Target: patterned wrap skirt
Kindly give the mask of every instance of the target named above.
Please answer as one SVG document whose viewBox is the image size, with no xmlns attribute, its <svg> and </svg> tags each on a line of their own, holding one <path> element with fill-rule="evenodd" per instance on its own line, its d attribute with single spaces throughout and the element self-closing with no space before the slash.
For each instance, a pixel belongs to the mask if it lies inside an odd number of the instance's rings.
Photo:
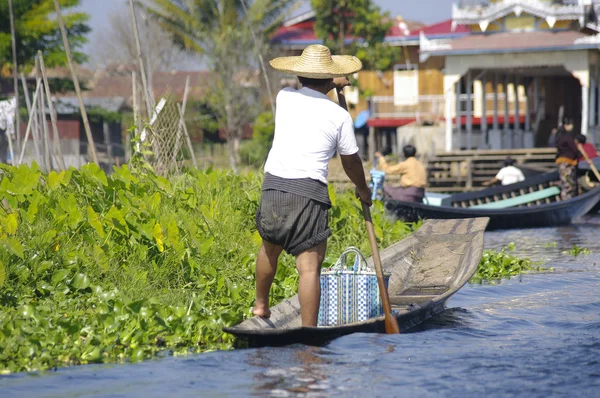
<svg viewBox="0 0 600 398">
<path fill-rule="evenodd" d="M 560 179 L 561 199 L 564 200 L 569 199 L 578 195 L 577 170 L 577 166 L 564 163 L 559 163 L 558 166 Z"/>
</svg>

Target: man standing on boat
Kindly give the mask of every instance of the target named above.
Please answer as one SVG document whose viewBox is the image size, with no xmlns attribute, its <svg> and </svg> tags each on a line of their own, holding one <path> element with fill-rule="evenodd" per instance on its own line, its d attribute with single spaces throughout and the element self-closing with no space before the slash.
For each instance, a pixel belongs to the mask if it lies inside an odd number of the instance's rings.
<svg viewBox="0 0 600 398">
<path fill-rule="evenodd" d="M 333 56 L 327 47 L 320 45 L 311 45 L 304 50 L 301 56 L 275 58 L 270 63 L 272 67 L 285 73 L 297 76 L 302 89 L 286 88 L 280 91 L 276 100 L 275 131 L 273 144 L 264 167 L 265 176 L 263 184 L 260 205 L 256 217 L 256 224 L 263 241 L 257 257 L 256 276 L 256 299 L 252 314 L 269 318 L 269 291 L 275 275 L 279 256 L 283 250 L 295 256 L 300 279 L 298 292 L 303 326 L 316 326 L 320 301 L 320 271 L 326 250 L 327 240 L 331 233 L 328 224 L 328 210 L 331 206 L 327 185 L 328 163 L 337 151 L 340 156 L 344 170 L 356 187 L 356 194 L 362 201 L 371 204 L 371 192 L 366 182 L 362 162 L 359 156 L 351 116 L 345 109 L 328 98 L 327 93 L 334 88 L 340 95 L 342 88 L 350 84 L 346 76 L 362 69 L 362 64 L 358 58 L 351 56 Z"/>
</svg>

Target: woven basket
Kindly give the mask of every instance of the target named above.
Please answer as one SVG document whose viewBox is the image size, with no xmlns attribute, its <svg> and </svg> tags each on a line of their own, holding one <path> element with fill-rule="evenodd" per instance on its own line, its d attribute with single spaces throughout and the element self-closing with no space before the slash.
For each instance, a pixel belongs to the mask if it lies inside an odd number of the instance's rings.
<svg viewBox="0 0 600 398">
<path fill-rule="evenodd" d="M 320 278 L 321 296 L 318 320 L 318 326 L 335 326 L 364 321 L 373 317 L 381 316 L 383 312 L 377 280 L 376 273 L 368 268 L 363 254 L 355 247 L 349 247 L 342 254 L 334 266 L 323 271 Z M 357 254 L 353 267 L 346 267 L 346 256 L 351 253 Z M 384 273 L 384 281 L 387 290 L 390 273 Z"/>
</svg>

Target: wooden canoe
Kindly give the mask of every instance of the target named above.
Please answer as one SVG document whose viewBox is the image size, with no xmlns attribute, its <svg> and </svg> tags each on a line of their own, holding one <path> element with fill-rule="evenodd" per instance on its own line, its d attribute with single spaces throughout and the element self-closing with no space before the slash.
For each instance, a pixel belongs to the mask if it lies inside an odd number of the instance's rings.
<svg viewBox="0 0 600 398">
<path fill-rule="evenodd" d="M 381 251 L 381 257 L 384 270 L 391 272 L 388 291 L 394 315 L 397 319 L 402 332 L 421 323 L 432 316 L 443 311 L 446 301 L 468 281 L 476 271 L 483 253 L 484 231 L 488 222 L 487 218 L 464 220 L 428 220 L 412 235 Z M 370 333 L 385 333 L 384 316 L 373 318 L 363 322 L 331 327 L 301 327 L 300 308 L 297 295 L 271 308 L 272 314 L 269 319 L 255 317 L 248 319 L 233 327 L 224 328 L 225 332 L 235 335 L 242 346 L 280 346 L 294 343 L 321 344 L 341 336 L 357 332 Z M 373 259 L 368 258 L 368 265 L 373 268 Z"/>
<path fill-rule="evenodd" d="M 446 219 L 490 217 L 488 230 L 501 229 L 546 227 L 570 224 L 573 220 L 586 214 L 600 201 L 600 187 L 595 188 L 583 194 L 567 200 L 560 200 L 560 189 L 556 186 L 559 179 L 557 171 L 531 177 L 521 182 L 504 186 L 496 186 L 477 191 L 455 194 L 441 199 L 437 205 L 421 203 L 412 203 L 394 200 L 385 200 L 385 208 L 389 215 L 407 222 L 412 222 L 422 219 Z"/>
</svg>

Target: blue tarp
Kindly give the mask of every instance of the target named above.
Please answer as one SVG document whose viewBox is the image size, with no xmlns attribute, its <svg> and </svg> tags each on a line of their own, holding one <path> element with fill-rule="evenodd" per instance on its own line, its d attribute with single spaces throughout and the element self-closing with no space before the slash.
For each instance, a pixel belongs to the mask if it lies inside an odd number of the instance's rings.
<svg viewBox="0 0 600 398">
<path fill-rule="evenodd" d="M 364 127 L 370 117 L 370 113 L 369 110 L 364 110 L 358 114 L 354 122 L 354 126 L 356 129 Z"/>
</svg>

